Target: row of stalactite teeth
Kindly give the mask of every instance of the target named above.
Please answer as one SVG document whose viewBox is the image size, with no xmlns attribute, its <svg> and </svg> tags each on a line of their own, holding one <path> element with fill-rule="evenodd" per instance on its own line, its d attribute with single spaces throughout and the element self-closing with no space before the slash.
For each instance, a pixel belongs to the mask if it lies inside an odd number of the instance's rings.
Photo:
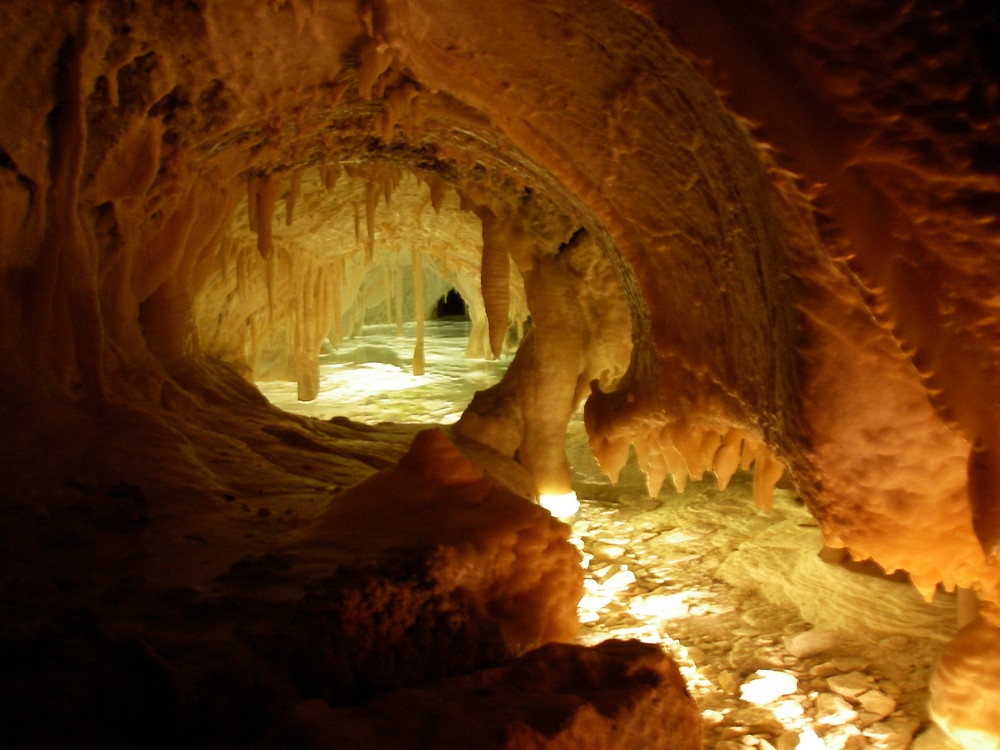
<svg viewBox="0 0 1000 750">
<path fill-rule="evenodd" d="M 762 510 L 770 510 L 773 503 L 773 491 L 784 472 L 784 464 L 759 440 L 743 429 L 729 428 L 724 431 L 714 428 L 702 428 L 691 425 L 687 419 L 657 425 L 640 437 L 610 439 L 600 436 L 591 436 L 592 449 L 604 472 L 615 482 L 627 460 L 630 444 L 635 446 L 639 466 L 645 475 L 649 497 L 657 497 L 667 476 L 671 476 L 676 492 L 684 492 L 688 478 L 701 481 L 706 470 L 715 472 L 719 490 L 725 490 L 737 468 L 754 469 L 753 488 L 755 507 Z"/>
</svg>

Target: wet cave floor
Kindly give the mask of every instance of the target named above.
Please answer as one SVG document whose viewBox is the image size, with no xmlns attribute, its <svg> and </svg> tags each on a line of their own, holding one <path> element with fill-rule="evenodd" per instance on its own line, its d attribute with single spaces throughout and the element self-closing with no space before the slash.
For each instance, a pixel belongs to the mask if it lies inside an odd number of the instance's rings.
<svg viewBox="0 0 1000 750">
<path fill-rule="evenodd" d="M 953 747 L 927 719 L 927 685 L 933 662 L 955 630 L 955 595 L 940 593 L 928 604 L 902 576 L 884 576 L 874 564 L 845 566 L 823 562 L 820 530 L 792 489 L 777 489 L 770 513 L 754 510 L 750 473 L 738 472 L 727 489 L 719 491 L 711 475 L 678 494 L 667 484 L 657 499 L 650 499 L 633 457 L 614 486 L 601 474 L 589 452 L 580 416 L 570 424 L 567 447 L 581 508 L 569 522 L 584 559 L 586 594 L 580 603 L 581 643 L 594 644 L 611 637 L 660 643 L 674 654 L 704 717 L 705 747 L 726 750 L 751 747 L 784 750 L 906 750 L 945 750 Z M 462 358 L 469 329 L 467 321 L 428 321 L 425 342 L 426 374 L 417 378 L 408 372 L 415 334 L 411 323 L 398 338 L 393 326 L 372 326 L 321 359 L 321 396 L 313 402 L 298 403 L 294 383 L 260 383 L 265 396 L 285 410 L 325 419 L 341 415 L 360 422 L 449 424 L 456 421 L 475 391 L 498 382 L 511 357 L 490 363 Z"/>
</svg>

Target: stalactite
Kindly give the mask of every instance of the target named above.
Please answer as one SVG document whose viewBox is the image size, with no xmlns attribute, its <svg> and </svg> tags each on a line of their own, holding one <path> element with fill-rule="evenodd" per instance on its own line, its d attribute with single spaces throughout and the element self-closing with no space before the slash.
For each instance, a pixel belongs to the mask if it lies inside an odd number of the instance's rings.
<svg viewBox="0 0 1000 750">
<path fill-rule="evenodd" d="M 381 184 L 384 202 L 386 208 L 389 208 L 391 204 L 392 193 L 394 188 L 394 182 L 392 172 L 386 169 L 381 178 Z"/>
<path fill-rule="evenodd" d="M 719 490 L 725 490 L 729 483 L 739 464 L 741 444 L 745 433 L 737 428 L 730 428 L 726 433 L 713 459 L 713 469 L 716 476 Z"/>
<path fill-rule="evenodd" d="M 673 432 L 672 425 L 668 424 L 660 429 L 658 438 L 660 450 L 676 491 L 681 494 L 686 487 L 687 480 L 691 475 L 690 467 L 684 456 L 674 443 L 672 437 Z"/>
<path fill-rule="evenodd" d="M 667 466 L 659 446 L 653 439 L 637 440 L 635 444 L 638 463 L 645 476 L 647 491 L 651 498 L 656 498 L 659 494 L 667 472 Z"/>
<path fill-rule="evenodd" d="M 359 93 L 364 100 L 372 100 L 372 89 L 376 81 L 390 66 L 394 57 L 394 51 L 372 38 L 365 41 L 358 53 L 360 66 L 358 72 L 357 84 Z"/>
<path fill-rule="evenodd" d="M 357 247 L 361 247 L 362 242 L 361 227 L 361 223 L 360 204 L 356 201 L 352 203 L 353 213 L 353 219 L 355 243 Z"/>
<path fill-rule="evenodd" d="M 256 228 L 258 240 L 258 250 L 263 258 L 269 259 L 273 252 L 272 226 L 278 193 L 278 181 L 271 173 L 257 180 L 256 201 Z"/>
<path fill-rule="evenodd" d="M 424 374 L 424 344 L 423 340 L 424 328 L 424 304 L 423 300 L 424 290 L 421 254 L 416 248 L 411 248 L 411 264 L 413 279 L 415 316 L 416 322 L 416 341 L 413 356 L 412 373 L 418 376 Z"/>
<path fill-rule="evenodd" d="M 753 488 L 755 507 L 760 510 L 770 511 L 773 506 L 773 489 L 784 473 L 784 464 L 778 459 L 762 444 L 757 454 L 754 471 Z"/>
<path fill-rule="evenodd" d="M 611 439 L 598 435 L 591 441 L 593 454 L 601 469 L 615 485 L 618 481 L 621 469 L 627 464 L 631 442 L 625 437 L 618 437 Z"/>
<path fill-rule="evenodd" d="M 689 424 L 686 419 L 672 424 L 670 430 L 673 443 L 684 459 L 688 468 L 688 475 L 696 481 L 701 481 L 704 472 L 712 467 L 712 461 L 721 441 L 721 437 L 716 431 L 699 429 Z"/>
<path fill-rule="evenodd" d="M 757 452 L 760 445 L 759 441 L 747 435 L 743 440 L 740 468 L 745 471 L 750 469 L 754 462 L 757 456 Z"/>
<path fill-rule="evenodd" d="M 488 208 L 479 211 L 482 227 L 483 249 L 481 263 L 481 285 L 486 315 L 489 324 L 490 348 L 494 358 L 499 357 L 509 323 L 510 289 L 509 281 L 510 269 L 510 258 L 504 242 L 507 234 L 502 222 Z"/>
<path fill-rule="evenodd" d="M 285 198 L 286 216 L 285 220 L 286 226 L 292 226 L 295 206 L 296 202 L 300 195 L 301 185 L 301 169 L 297 169 L 292 172 L 290 179 L 290 185 Z"/>
<path fill-rule="evenodd" d="M 431 204 L 436 214 L 440 214 L 445 194 L 448 186 L 446 182 L 435 175 L 428 175 L 425 179 L 428 186 Z"/>
<path fill-rule="evenodd" d="M 256 175 L 250 175 L 247 180 L 247 202 L 249 230 L 255 234 L 258 230 L 258 184 L 260 178 Z"/>
<path fill-rule="evenodd" d="M 332 191 L 343 170 L 339 162 L 335 160 L 328 164 L 325 155 L 320 164 L 320 181 L 326 191 Z"/>
</svg>

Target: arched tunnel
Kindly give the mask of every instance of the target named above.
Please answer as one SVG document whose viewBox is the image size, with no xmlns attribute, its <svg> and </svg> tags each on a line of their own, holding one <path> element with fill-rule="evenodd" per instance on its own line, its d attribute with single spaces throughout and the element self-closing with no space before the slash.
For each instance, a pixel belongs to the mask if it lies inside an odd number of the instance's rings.
<svg viewBox="0 0 1000 750">
<path fill-rule="evenodd" d="M 572 489 L 566 427 L 581 406 L 589 447 L 605 473 L 616 479 L 633 455 L 651 497 L 707 474 L 724 487 L 739 467 L 753 466 L 752 497 L 763 511 L 781 477 L 836 554 L 907 577 L 924 598 L 961 591 L 960 621 L 929 678 L 930 715 L 942 729 L 938 746 L 909 734 L 895 746 L 995 748 L 1000 740 L 1000 321 L 1000 39 L 996 6 L 973 0 L 886 2 L 526 0 L 87 0 L 45 3 L 7 0 L 0 8 L 5 63 L 0 67 L 0 405 L 2 728 L 5 747 L 516 748 L 879 747 L 868 733 L 834 740 L 820 734 L 715 733 L 666 651 L 631 640 L 575 645 L 583 576 L 569 529 L 536 502 Z M 413 325 L 416 345 L 406 366 L 422 374 L 425 307 L 455 288 L 470 319 L 466 356 L 488 360 L 517 347 L 504 378 L 475 395 L 457 423 L 438 428 L 307 418 L 271 406 L 254 382 L 292 380 L 302 401 L 318 396 L 320 351 L 360 332 L 369 306 L 388 324 Z M 868 704 L 846 688 L 832 690 L 862 715 Z"/>
</svg>

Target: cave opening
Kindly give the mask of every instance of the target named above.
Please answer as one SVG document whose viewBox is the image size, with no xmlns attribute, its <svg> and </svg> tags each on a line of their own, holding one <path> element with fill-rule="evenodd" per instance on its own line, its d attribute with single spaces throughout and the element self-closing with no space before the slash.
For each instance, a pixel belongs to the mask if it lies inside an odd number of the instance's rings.
<svg viewBox="0 0 1000 750">
<path fill-rule="evenodd" d="M 457 318 L 461 320 L 469 320 L 468 314 L 465 302 L 459 293 L 453 287 L 438 300 L 436 307 L 436 316 L 439 318 Z"/>
</svg>

